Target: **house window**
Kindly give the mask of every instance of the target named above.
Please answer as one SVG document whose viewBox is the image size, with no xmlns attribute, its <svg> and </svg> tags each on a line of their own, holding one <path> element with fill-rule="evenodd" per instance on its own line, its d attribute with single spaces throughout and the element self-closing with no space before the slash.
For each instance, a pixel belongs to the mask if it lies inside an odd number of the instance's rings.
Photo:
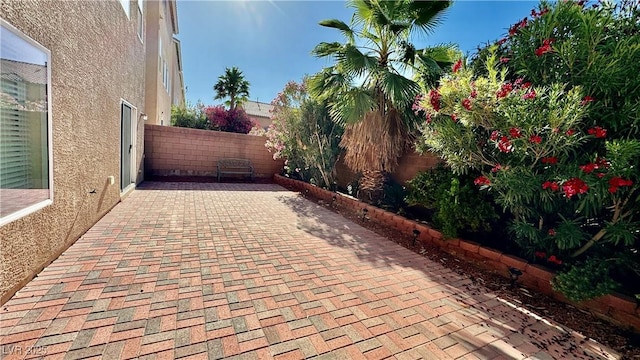
<svg viewBox="0 0 640 360">
<path fill-rule="evenodd" d="M 50 74 L 50 51 L 0 18 L 0 226 L 40 209 L 52 203 L 53 196 L 51 107 Z"/>
<path fill-rule="evenodd" d="M 159 57 L 159 71 L 162 72 L 163 70 L 162 65 L 163 67 L 163 58 L 162 53 L 163 55 L 163 49 L 162 38 L 161 36 L 157 39 L 159 39 L 158 53 Z"/>
<path fill-rule="evenodd" d="M 119 0 L 124 10 L 127 17 L 128 18 L 130 18 L 130 7 L 129 0 Z"/>
<path fill-rule="evenodd" d="M 143 42 L 144 26 L 144 22 L 142 9 L 142 5 L 140 1 L 138 1 L 138 5 L 137 9 L 138 15 L 138 22 L 137 33 L 139 38 L 141 42 Z"/>
</svg>

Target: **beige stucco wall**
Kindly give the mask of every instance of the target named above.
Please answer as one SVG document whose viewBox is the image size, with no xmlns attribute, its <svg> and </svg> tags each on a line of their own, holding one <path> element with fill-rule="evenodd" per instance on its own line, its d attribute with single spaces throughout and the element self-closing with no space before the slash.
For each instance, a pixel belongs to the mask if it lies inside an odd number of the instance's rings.
<svg viewBox="0 0 640 360">
<path fill-rule="evenodd" d="M 171 20 L 170 1 L 146 1 L 145 15 L 147 20 L 146 38 L 146 75 L 145 80 L 146 106 L 148 118 L 146 124 L 163 125 L 170 125 L 171 115 L 171 91 L 167 91 L 163 84 L 163 74 L 159 51 L 161 50 L 163 59 L 167 62 L 169 77 L 175 77 L 174 67 L 177 67 L 173 53 L 175 50 L 175 46 L 173 42 L 173 28 Z M 176 79 L 171 79 L 170 87 L 173 87 Z M 160 37 L 162 40 L 162 49 L 159 49 Z"/>
<path fill-rule="evenodd" d="M 49 1 L 1 0 L 0 5 L 0 17 L 51 51 L 54 201 L 50 206 L 0 227 L 0 303 L 4 303 L 14 292 L 80 236 L 120 200 L 120 105 L 122 98 L 138 108 L 138 112 L 144 112 L 144 46 L 136 34 L 137 14 L 135 1 L 131 2 L 131 19 L 128 19 L 119 1 Z M 144 124 L 136 118 L 132 120 L 138 127 L 136 164 L 141 168 L 144 140 Z M 109 185 L 106 178 L 111 175 L 116 178 L 115 185 Z M 97 190 L 95 194 L 88 193 L 93 189 Z"/>
</svg>

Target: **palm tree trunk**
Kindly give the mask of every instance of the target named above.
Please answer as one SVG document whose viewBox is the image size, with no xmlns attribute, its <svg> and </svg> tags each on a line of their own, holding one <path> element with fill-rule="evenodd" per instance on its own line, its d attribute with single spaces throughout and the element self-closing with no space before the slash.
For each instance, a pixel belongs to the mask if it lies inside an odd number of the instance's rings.
<svg viewBox="0 0 640 360">
<path fill-rule="evenodd" d="M 383 171 L 369 170 L 364 170 L 362 174 L 359 185 L 358 198 L 363 201 L 372 204 L 378 204 L 384 195 L 384 185 L 387 173 Z"/>
</svg>

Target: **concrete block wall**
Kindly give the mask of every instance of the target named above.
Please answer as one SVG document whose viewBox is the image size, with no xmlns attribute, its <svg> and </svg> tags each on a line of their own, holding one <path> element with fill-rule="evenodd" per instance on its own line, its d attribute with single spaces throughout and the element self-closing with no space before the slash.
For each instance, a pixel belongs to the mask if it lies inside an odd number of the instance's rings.
<svg viewBox="0 0 640 360">
<path fill-rule="evenodd" d="M 156 176 L 216 176 L 216 167 L 218 159 L 227 158 L 238 158 L 250 160 L 254 167 L 254 175 L 259 178 L 271 178 L 274 174 L 282 172 L 283 166 L 283 160 L 273 160 L 272 155 L 265 146 L 265 137 L 216 131 L 152 125 L 146 124 L 145 129 L 145 170 L 147 175 Z"/>
<path fill-rule="evenodd" d="M 421 155 L 413 150 L 410 150 L 400 158 L 396 170 L 391 174 L 392 178 L 402 184 L 411 179 L 419 172 L 427 170 L 436 167 L 440 160 L 438 156 L 432 153 L 428 153 Z M 336 181 L 340 187 L 344 188 L 352 182 L 356 174 L 341 160 L 336 163 Z"/>
</svg>

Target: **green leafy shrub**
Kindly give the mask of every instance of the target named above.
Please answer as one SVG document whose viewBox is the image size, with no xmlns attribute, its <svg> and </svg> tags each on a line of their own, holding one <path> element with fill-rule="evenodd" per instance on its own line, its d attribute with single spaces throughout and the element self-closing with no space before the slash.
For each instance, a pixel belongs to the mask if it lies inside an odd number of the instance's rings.
<svg viewBox="0 0 640 360">
<path fill-rule="evenodd" d="M 179 107 L 174 105 L 171 109 L 171 126 L 199 129 L 209 129 L 209 124 L 205 115 L 198 107 L 187 104 L 187 105 L 183 107 Z"/>
<path fill-rule="evenodd" d="M 564 253 L 568 258 L 557 267 L 574 275 L 580 273 L 582 267 L 593 262 L 599 262 L 598 272 L 601 277 L 569 276 L 575 282 L 570 297 L 582 298 L 575 289 L 600 289 L 589 292 L 592 296 L 611 290 L 616 283 L 609 278 L 613 275 L 630 294 L 636 292 L 640 264 L 637 245 L 639 229 L 638 167 L 640 163 L 639 141 L 640 133 L 640 62 L 640 2 L 624 0 L 615 2 L 602 1 L 596 4 L 581 2 L 543 2 L 531 12 L 532 19 L 524 19 L 511 27 L 508 36 L 480 50 L 472 63 L 475 73 L 487 75 L 486 62 L 495 50 L 503 68 L 507 70 L 507 81 L 530 82 L 538 86 L 552 86 L 563 83 L 566 90 L 581 87 L 584 96 L 581 102 L 585 107 L 584 117 L 574 130 L 589 134 L 589 129 L 594 137 L 602 139 L 588 140 L 567 155 L 575 169 L 574 175 L 583 179 L 589 188 L 587 195 L 579 195 L 582 201 L 546 201 L 535 206 L 545 208 L 548 215 L 558 211 L 557 227 L 548 229 L 557 236 L 548 236 L 525 223 L 515 224 L 516 237 L 530 254 L 536 248 L 551 253 Z M 565 282 L 558 290 L 569 291 L 570 287 Z M 549 223 L 549 218 L 544 216 L 544 221 Z"/>
<path fill-rule="evenodd" d="M 335 185 L 335 167 L 340 151 L 338 147 L 344 128 L 331 120 L 326 103 L 311 97 L 307 94 L 305 81 L 301 84 L 290 82 L 286 84 L 285 88 L 272 102 L 274 109 L 272 115 L 272 123 L 266 133 L 267 139 L 265 146 L 273 153 L 274 159 L 280 158 L 285 159 L 285 173 L 289 176 L 327 188 L 333 189 Z"/>
<path fill-rule="evenodd" d="M 608 294 L 616 289 L 620 285 L 609 277 L 610 269 L 610 264 L 595 258 L 588 258 L 585 262 L 577 263 L 567 271 L 559 274 L 552 280 L 552 287 L 574 301 L 582 301 Z"/>
<path fill-rule="evenodd" d="M 527 255 L 533 258 L 535 253 L 549 254 L 547 261 L 570 269 L 587 250 L 593 250 L 588 256 L 609 256 L 619 251 L 634 251 L 640 222 L 637 211 L 638 165 L 640 158 L 640 142 L 634 139 L 609 139 L 607 129 L 597 124 L 582 131 L 590 101 L 585 101 L 581 87 L 556 84 L 544 87 L 535 87 L 521 79 L 511 82 L 506 79 L 507 70 L 501 66 L 495 56 L 488 56 L 486 76 L 476 76 L 462 66 L 421 100 L 419 109 L 427 116 L 417 148 L 435 151 L 459 174 L 479 169 L 483 174 L 475 179 L 475 184 L 494 194 L 497 203 L 513 215 L 511 233 Z"/>
<path fill-rule="evenodd" d="M 489 195 L 481 193 L 473 184 L 473 177 L 466 175 L 459 176 L 453 173 L 449 168 L 440 165 L 436 168 L 418 173 L 413 179 L 408 182 L 409 187 L 406 201 L 412 205 L 420 205 L 435 212 L 432 221 L 435 227 L 440 229 L 445 237 L 449 238 L 458 236 L 463 229 L 470 232 L 491 231 L 491 223 L 499 218 Z"/>
</svg>

